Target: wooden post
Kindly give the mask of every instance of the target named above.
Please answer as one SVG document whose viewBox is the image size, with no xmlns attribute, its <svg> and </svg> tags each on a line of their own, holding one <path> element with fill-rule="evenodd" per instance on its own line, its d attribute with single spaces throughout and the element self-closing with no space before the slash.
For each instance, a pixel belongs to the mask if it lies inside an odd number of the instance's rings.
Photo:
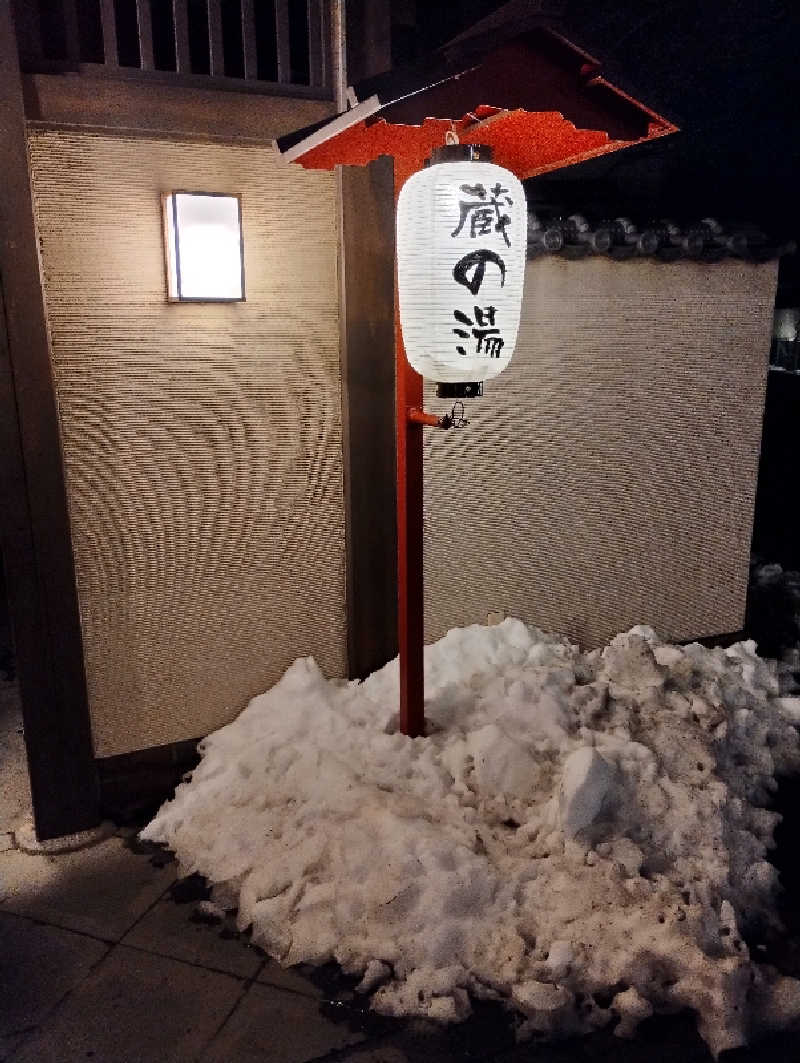
<svg viewBox="0 0 800 1063">
<path fill-rule="evenodd" d="M 224 48 L 223 43 L 222 12 L 220 0 L 208 0 L 207 9 L 207 22 L 209 46 L 209 69 L 211 76 L 221 77 L 225 75 Z"/>
<path fill-rule="evenodd" d="M 409 366 L 402 342 L 397 306 L 394 261 L 394 207 L 400 187 L 411 172 L 401 159 L 394 162 L 394 196 L 382 160 L 362 169 L 339 167 L 341 212 L 341 332 L 346 506 L 348 534 L 348 650 L 351 676 L 363 677 L 400 652 L 400 727 L 404 733 L 416 737 L 424 733 L 422 497 L 423 426 L 410 420 L 410 410 L 422 408 L 422 378 Z M 344 106 L 344 84 L 384 71 L 391 65 L 389 0 L 348 0 L 346 7 L 347 34 L 335 33 L 342 17 L 341 2 L 332 4 L 334 41 L 347 40 L 347 73 L 339 72 L 341 59 L 334 44 L 334 90 L 340 111 Z M 395 491 L 383 492 L 395 473 Z M 394 410 L 391 403 L 392 375 L 394 379 Z M 393 334 L 385 325 L 393 320 Z"/>
<path fill-rule="evenodd" d="M 241 30 L 243 47 L 244 69 L 244 79 L 256 79 L 258 75 L 258 61 L 256 45 L 255 14 L 255 0 L 241 0 Z"/>
<path fill-rule="evenodd" d="M 394 288 L 394 208 L 392 160 L 384 157 L 364 167 L 339 167 L 341 256 L 340 267 L 340 345 L 341 357 L 344 481 L 346 524 L 348 663 L 350 678 L 365 678 L 397 654 L 396 595 L 395 441 Z"/>
<path fill-rule="evenodd" d="M 154 70 L 154 55 L 151 12 L 149 0 L 136 0 L 137 27 L 139 42 L 140 66 L 142 70 Z"/>
<path fill-rule="evenodd" d="M 101 0 L 100 10 L 103 42 L 103 62 L 108 67 L 117 67 L 119 63 L 115 8 L 113 0 Z"/>
<path fill-rule="evenodd" d="M 323 0 L 307 0 L 306 5 L 309 46 L 309 85 L 323 87 L 326 83 L 325 47 L 326 43 L 326 20 L 323 16 Z"/>
<path fill-rule="evenodd" d="M 353 678 L 363 678 L 397 655 L 396 490 L 394 267 L 394 179 L 391 159 L 382 158 L 365 167 L 337 167 L 340 209 L 340 319 L 344 476 L 347 541 L 347 615 L 349 675 Z M 379 31 L 363 17 L 364 0 L 330 0 L 331 82 L 338 110 L 346 108 L 345 85 L 385 70 L 389 64 L 388 31 Z"/>
<path fill-rule="evenodd" d="M 287 84 L 291 83 L 290 29 L 288 0 L 275 0 L 275 24 L 276 44 L 277 82 Z"/>
<path fill-rule="evenodd" d="M 175 39 L 175 51 L 176 71 L 180 74 L 191 74 L 191 62 L 189 42 L 188 13 L 188 5 L 187 0 L 172 0 L 174 33 Z"/>
<path fill-rule="evenodd" d="M 3 146 L 3 178 L 0 182 L 0 459 L 0 530 L 14 633 L 36 831 L 41 840 L 88 829 L 99 823 L 98 793 L 87 700 L 79 616 L 58 422 L 30 183 L 22 92 L 10 0 L 0 0 L 0 142 Z"/>
</svg>

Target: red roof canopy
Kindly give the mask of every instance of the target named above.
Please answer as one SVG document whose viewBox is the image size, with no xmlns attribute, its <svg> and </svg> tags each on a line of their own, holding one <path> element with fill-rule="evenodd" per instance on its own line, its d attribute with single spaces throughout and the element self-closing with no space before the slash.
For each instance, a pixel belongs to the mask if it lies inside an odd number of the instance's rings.
<svg viewBox="0 0 800 1063">
<path fill-rule="evenodd" d="M 434 148 L 444 143 L 447 131 L 454 131 L 462 142 L 491 145 L 495 161 L 523 179 L 676 132 L 676 126 L 600 76 L 600 62 L 551 29 L 540 27 L 495 46 L 490 40 L 470 38 L 465 54 L 455 55 L 452 49 L 438 53 L 415 69 L 393 72 L 368 80 L 348 90 L 352 108 L 334 118 L 278 140 L 275 146 L 285 157 L 308 168 L 331 169 L 337 164 L 364 165 L 384 154 L 395 158 L 396 185 L 421 167 Z"/>
</svg>

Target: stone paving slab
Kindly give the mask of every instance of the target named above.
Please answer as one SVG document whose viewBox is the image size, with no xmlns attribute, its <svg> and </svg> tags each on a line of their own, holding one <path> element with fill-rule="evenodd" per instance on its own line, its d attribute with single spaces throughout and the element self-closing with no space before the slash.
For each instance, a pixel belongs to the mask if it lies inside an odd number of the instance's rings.
<svg viewBox="0 0 800 1063">
<path fill-rule="evenodd" d="M 694 1017 L 687 1012 L 670 1017 L 664 1016 L 657 1017 L 642 1024 L 639 1036 L 633 1040 L 617 1038 L 611 1031 L 604 1030 L 588 1036 L 550 1043 L 531 1040 L 520 1044 L 497 1057 L 496 1063 L 618 1063 L 713 1063 L 713 1057 L 697 1032 Z M 729 1061 L 726 1053 L 720 1058 Z"/>
<path fill-rule="evenodd" d="M 316 985 L 298 968 L 284 968 L 274 960 L 268 959 L 256 978 L 258 982 L 297 993 L 317 1000 L 322 999 L 324 995 L 321 989 Z"/>
<path fill-rule="evenodd" d="M 100 941 L 60 929 L 35 923 L 23 917 L 0 913 L 0 1035 L 7 1038 L 39 1025 L 66 994 L 82 982 L 93 968 L 108 953 L 108 946 Z"/>
<path fill-rule="evenodd" d="M 156 904 L 122 939 L 122 943 L 200 966 L 229 973 L 242 978 L 254 978 L 264 960 L 246 941 L 234 932 L 226 920 L 215 923 L 202 919 L 195 904 L 178 904 L 168 895 Z"/>
<path fill-rule="evenodd" d="M 317 1004 L 309 998 L 257 983 L 252 985 L 228 1021 L 202 1056 L 202 1063 L 305 1063 L 364 1040 L 363 1034 L 351 1031 L 344 1025 L 334 1023 L 321 1014 Z"/>
<path fill-rule="evenodd" d="M 15 1052 L 22 1043 L 25 1038 L 25 1034 L 14 1034 L 16 1035 L 4 1036 L 0 1035 L 0 1063 L 6 1063 L 11 1060 Z"/>
<path fill-rule="evenodd" d="M 118 941 L 125 933 L 167 889 L 175 875 L 174 865 L 155 868 L 147 858 L 130 852 L 120 838 L 114 837 L 99 845 L 80 851 L 56 856 L 30 855 L 18 851 L 0 852 L 0 910 L 30 917 L 50 924 L 112 941 Z"/>
<path fill-rule="evenodd" d="M 357 1049 L 343 1057 L 341 1063 L 409 1063 L 407 1055 L 398 1048 L 390 1045 Z"/>
<path fill-rule="evenodd" d="M 512 1016 L 497 1004 L 474 1000 L 472 1015 L 462 1023 L 445 1024 L 419 1018 L 386 1020 L 388 1024 L 381 1043 L 399 1050 L 410 1063 L 453 1063 L 459 1061 L 470 1063 L 492 1059 L 512 1048 L 516 1042 Z M 543 1058 L 540 1063 L 548 1063 Z"/>
<path fill-rule="evenodd" d="M 118 945 L 75 991 L 68 996 L 42 1030 L 26 1041 L 13 1063 L 74 1063 L 91 1058 L 96 1063 L 193 1063 L 233 1009 L 242 992 L 243 983 L 229 975 L 211 972 L 173 960 Z M 235 1056 L 225 1062 L 235 1063 Z"/>
</svg>

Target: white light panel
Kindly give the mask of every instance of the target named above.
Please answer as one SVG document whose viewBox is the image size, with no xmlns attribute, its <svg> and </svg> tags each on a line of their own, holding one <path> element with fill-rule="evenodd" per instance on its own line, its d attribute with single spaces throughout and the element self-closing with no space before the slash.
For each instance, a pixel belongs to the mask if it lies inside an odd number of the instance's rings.
<svg viewBox="0 0 800 1063">
<path fill-rule="evenodd" d="M 165 232 L 169 299 L 179 301 L 242 301 L 245 297 L 240 197 L 204 193 L 174 192 L 164 196 Z"/>
</svg>

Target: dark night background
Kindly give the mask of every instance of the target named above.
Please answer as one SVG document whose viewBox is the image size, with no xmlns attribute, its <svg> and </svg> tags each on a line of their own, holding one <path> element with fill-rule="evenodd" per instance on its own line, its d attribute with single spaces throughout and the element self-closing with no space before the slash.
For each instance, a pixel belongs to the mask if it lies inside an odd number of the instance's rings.
<svg viewBox="0 0 800 1063">
<path fill-rule="evenodd" d="M 520 6 L 553 14 L 569 38 L 601 60 L 607 75 L 680 126 L 681 132 L 656 142 L 588 162 L 528 183 L 536 199 L 584 206 L 642 217 L 671 217 L 693 221 L 711 215 L 730 222 L 757 222 L 780 240 L 800 235 L 800 196 L 797 189 L 800 166 L 800 4 L 795 0 L 596 0 L 554 0 Z M 416 34 L 393 25 L 393 54 L 395 63 L 438 46 L 487 14 L 505 6 L 491 0 L 463 0 L 458 4 L 416 4 Z M 782 262 L 780 297 L 785 306 L 800 303 L 800 276 L 795 255 Z"/>
</svg>

